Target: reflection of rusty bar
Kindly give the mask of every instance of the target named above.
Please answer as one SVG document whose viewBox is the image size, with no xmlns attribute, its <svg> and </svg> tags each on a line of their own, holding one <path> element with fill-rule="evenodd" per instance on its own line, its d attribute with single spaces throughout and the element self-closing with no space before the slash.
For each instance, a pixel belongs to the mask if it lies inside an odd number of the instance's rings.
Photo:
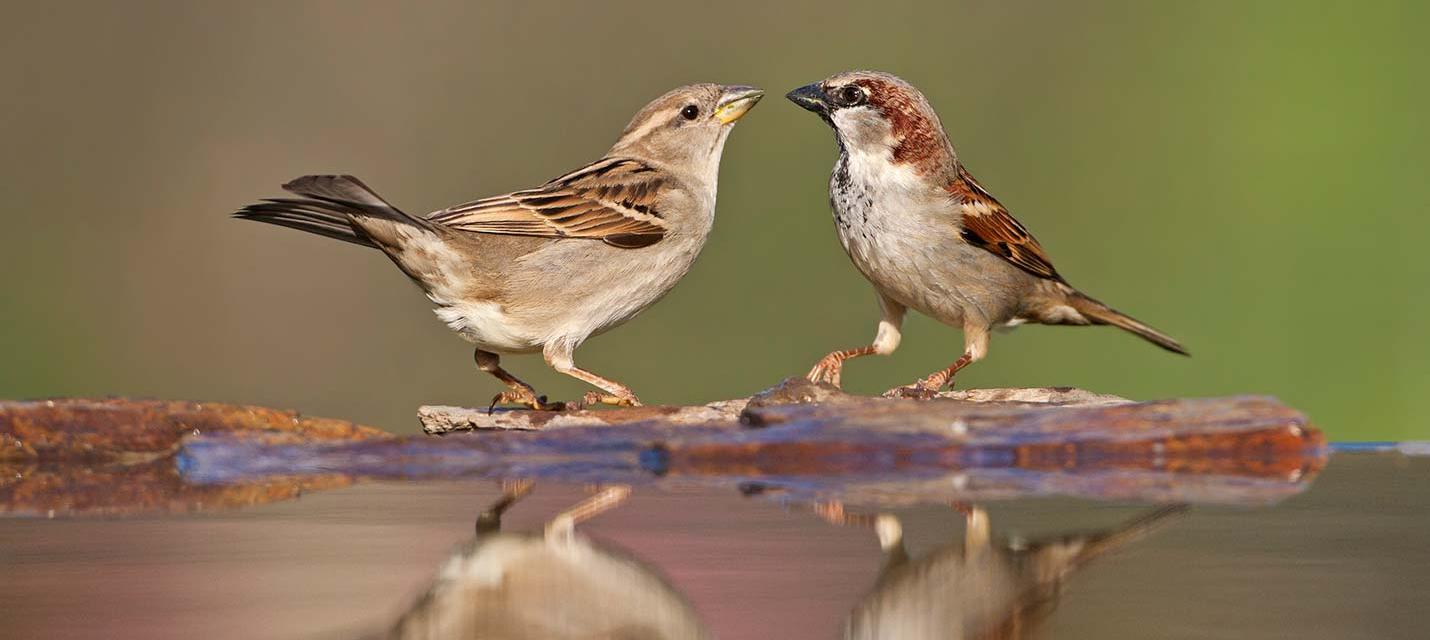
<svg viewBox="0 0 1430 640">
<path fill-rule="evenodd" d="M 135 465 L 109 465 L 96 468 L 79 465 L 0 466 L 9 476 L 0 481 L 0 514 L 9 513 L 34 515 L 61 514 L 115 515 L 179 511 L 220 510 L 294 499 L 305 492 L 331 489 L 351 485 L 356 479 L 339 474 L 311 475 L 296 477 L 275 476 L 232 485 L 204 485 L 187 482 L 170 457 Z"/>
<path fill-rule="evenodd" d="M 390 436 L 382 431 L 344 421 L 304 417 L 295 412 L 252 406 L 171 401 L 114 399 L 63 399 L 18 402 L 0 401 L 0 462 L 17 460 L 48 461 L 68 460 L 83 461 L 134 460 L 166 455 L 176 450 L 183 438 L 196 432 L 207 433 L 242 431 L 273 442 L 324 440 L 362 440 Z"/>
</svg>

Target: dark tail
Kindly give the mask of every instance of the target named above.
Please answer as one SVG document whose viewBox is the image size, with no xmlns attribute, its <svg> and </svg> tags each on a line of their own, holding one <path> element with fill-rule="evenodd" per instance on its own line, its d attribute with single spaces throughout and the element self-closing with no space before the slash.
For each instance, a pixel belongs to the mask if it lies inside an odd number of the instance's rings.
<svg viewBox="0 0 1430 640">
<path fill-rule="evenodd" d="M 298 178 L 283 185 L 283 189 L 301 197 L 269 199 L 247 206 L 232 215 L 237 218 L 251 220 L 292 228 L 359 245 L 377 248 L 377 244 L 352 221 L 356 218 L 374 218 L 394 221 L 426 228 L 430 225 L 427 221 L 409 216 L 391 205 L 355 177 L 347 175 L 311 175 Z"/>
<path fill-rule="evenodd" d="M 1138 336 L 1166 350 L 1183 355 L 1190 355 L 1188 351 L 1175 339 L 1080 292 L 1074 290 L 1069 293 L 1068 300 L 1072 307 L 1094 324 L 1115 326 Z"/>
<path fill-rule="evenodd" d="M 1190 510 L 1189 504 L 1174 504 L 1153 509 L 1117 526 L 1113 529 L 1083 536 L 1070 536 L 1056 542 L 1031 542 L 1030 546 L 1052 549 L 1062 546 L 1058 551 L 1073 552 L 1066 559 L 1072 567 L 1080 566 L 1089 561 L 1117 550 L 1145 537 L 1177 518 L 1185 516 Z"/>
</svg>

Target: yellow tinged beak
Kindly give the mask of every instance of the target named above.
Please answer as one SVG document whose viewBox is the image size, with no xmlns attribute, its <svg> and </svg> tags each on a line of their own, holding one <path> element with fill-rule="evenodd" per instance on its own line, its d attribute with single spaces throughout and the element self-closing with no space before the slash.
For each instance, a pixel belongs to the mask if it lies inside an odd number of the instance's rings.
<svg viewBox="0 0 1430 640">
<path fill-rule="evenodd" d="M 740 119 L 764 96 L 764 92 L 757 88 L 745 86 L 729 86 L 724 88 L 724 92 L 712 116 L 724 124 L 730 124 Z"/>
</svg>

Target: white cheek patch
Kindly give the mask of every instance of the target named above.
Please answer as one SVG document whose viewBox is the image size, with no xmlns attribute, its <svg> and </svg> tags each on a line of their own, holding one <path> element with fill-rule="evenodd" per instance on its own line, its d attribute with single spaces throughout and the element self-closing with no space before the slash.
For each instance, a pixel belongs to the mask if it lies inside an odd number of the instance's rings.
<svg viewBox="0 0 1430 640">
<path fill-rule="evenodd" d="M 870 106 L 837 109 L 832 113 L 831 118 L 850 153 L 890 153 L 896 143 L 891 126 L 882 116 Z"/>
</svg>

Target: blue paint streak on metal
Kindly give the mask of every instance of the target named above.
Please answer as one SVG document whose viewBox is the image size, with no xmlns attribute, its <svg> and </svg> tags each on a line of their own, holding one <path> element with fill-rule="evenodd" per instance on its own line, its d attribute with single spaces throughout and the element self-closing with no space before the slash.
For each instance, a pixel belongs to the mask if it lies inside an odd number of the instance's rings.
<svg viewBox="0 0 1430 640">
<path fill-rule="evenodd" d="M 661 447 L 652 447 L 641 451 L 638 455 L 639 464 L 642 469 L 657 476 L 663 476 L 669 471 L 669 455 L 667 450 Z"/>
<path fill-rule="evenodd" d="M 607 452 L 553 452 L 541 446 L 533 451 L 548 454 L 537 458 L 522 455 L 524 447 L 509 443 L 483 443 L 482 449 L 426 440 L 287 444 L 257 443 L 229 437 L 205 437 L 189 441 L 178 454 L 178 468 L 187 481 L 197 484 L 227 484 L 273 477 L 336 474 L 373 478 L 465 477 L 501 477 L 525 474 L 594 477 L 643 475 L 632 454 L 627 461 Z"/>
<path fill-rule="evenodd" d="M 1329 446 L 1332 453 L 1382 452 L 1396 450 L 1400 443 L 1389 441 L 1364 441 L 1362 442 L 1332 442 Z"/>
</svg>

